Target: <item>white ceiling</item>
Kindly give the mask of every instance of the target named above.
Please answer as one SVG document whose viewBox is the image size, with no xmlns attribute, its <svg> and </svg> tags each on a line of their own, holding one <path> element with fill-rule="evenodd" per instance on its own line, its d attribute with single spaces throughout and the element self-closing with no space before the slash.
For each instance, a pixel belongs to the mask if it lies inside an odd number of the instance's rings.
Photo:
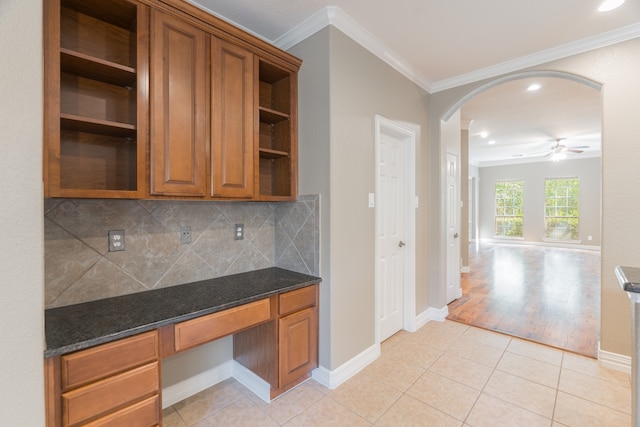
<svg viewBox="0 0 640 427">
<path fill-rule="evenodd" d="M 640 36 L 640 0 L 628 0 L 618 9 L 604 13 L 596 11 L 602 0 L 397 0 L 391 1 L 329 0 L 190 0 L 195 4 L 282 48 L 286 49 L 329 24 L 337 27 L 423 88 L 431 93 L 524 68 Z M 547 150 L 556 138 L 582 138 L 562 142 L 568 145 L 597 145 L 598 138 L 586 140 L 587 135 L 600 135 L 600 96 L 596 90 L 571 81 L 548 78 L 540 92 L 534 94 L 522 92 L 523 81 L 507 83 L 479 95 L 463 107 L 462 117 L 473 120 L 470 130 L 472 161 L 476 163 L 502 161 L 513 158 L 514 153 L 526 155 Z M 472 137 L 481 127 L 490 132 L 489 138 L 497 141 L 492 151 Z"/>
</svg>

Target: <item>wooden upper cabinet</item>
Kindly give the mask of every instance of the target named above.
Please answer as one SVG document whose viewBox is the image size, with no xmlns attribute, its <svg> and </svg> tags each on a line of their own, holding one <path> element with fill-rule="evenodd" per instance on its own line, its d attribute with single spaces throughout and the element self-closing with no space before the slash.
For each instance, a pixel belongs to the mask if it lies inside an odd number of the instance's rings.
<svg viewBox="0 0 640 427">
<path fill-rule="evenodd" d="M 146 196 L 146 165 L 148 70 L 149 7 L 129 0 L 107 0 L 99 2 L 88 2 L 77 0 L 46 0 L 44 4 L 45 89 L 44 94 L 44 180 L 46 197 L 134 198 Z"/>
<path fill-rule="evenodd" d="M 297 76 L 300 60 L 182 0 L 44 0 L 44 41 L 44 132 L 43 169 L 45 197 L 229 199 L 276 201 L 295 200 L 297 193 Z"/>
<path fill-rule="evenodd" d="M 211 95 L 212 103 L 211 117 L 212 139 L 211 162 L 211 184 L 212 196 L 245 198 L 251 198 L 254 194 L 254 137 L 253 133 L 254 125 L 253 83 L 254 79 L 253 54 L 240 47 L 212 37 L 211 48 L 212 65 L 211 69 L 212 87 Z"/>
<path fill-rule="evenodd" d="M 152 28 L 151 37 L 151 140 L 150 144 L 151 195 L 206 196 L 206 160 L 207 148 L 206 125 L 206 53 L 206 32 L 168 13 L 152 10 L 151 17 Z"/>
</svg>

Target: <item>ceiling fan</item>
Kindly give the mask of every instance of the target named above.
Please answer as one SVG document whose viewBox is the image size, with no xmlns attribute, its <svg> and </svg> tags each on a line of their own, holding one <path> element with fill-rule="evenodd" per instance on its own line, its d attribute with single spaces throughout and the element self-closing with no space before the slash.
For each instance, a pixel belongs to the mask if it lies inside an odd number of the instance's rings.
<svg viewBox="0 0 640 427">
<path fill-rule="evenodd" d="M 560 143 L 564 139 L 556 139 L 556 144 L 549 149 L 551 150 L 542 157 L 547 157 L 551 156 L 551 160 L 558 161 L 566 158 L 568 153 L 576 153 L 578 154 L 583 152 L 583 149 L 589 148 L 589 146 L 578 146 L 568 147 Z"/>
<path fill-rule="evenodd" d="M 555 144 L 550 147 L 548 151 L 522 156 L 524 155 L 514 155 L 514 157 L 551 157 L 551 160 L 556 161 L 564 160 L 567 156 L 566 152 L 567 153 L 574 153 L 578 154 L 583 152 L 583 149 L 587 149 L 591 147 L 586 145 L 580 146 L 572 146 L 568 147 L 560 142 L 565 139 L 561 138 L 555 140 Z"/>
</svg>

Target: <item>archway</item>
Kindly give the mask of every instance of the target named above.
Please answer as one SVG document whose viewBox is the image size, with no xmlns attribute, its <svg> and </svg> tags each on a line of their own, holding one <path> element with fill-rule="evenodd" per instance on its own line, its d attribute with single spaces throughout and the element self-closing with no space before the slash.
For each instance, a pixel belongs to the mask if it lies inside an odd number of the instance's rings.
<svg viewBox="0 0 640 427">
<path fill-rule="evenodd" d="M 552 163 L 546 161 L 551 156 L 543 151 L 535 156 L 524 151 L 518 159 L 510 155 L 505 159 L 484 165 L 483 171 L 499 171 L 509 179 L 513 179 L 514 172 L 506 173 L 508 166 L 503 166 L 514 162 L 519 164 L 532 163 L 531 165 L 521 165 L 517 167 L 516 177 L 526 174 L 525 170 L 532 169 L 540 170 L 538 179 L 532 185 L 533 179 L 527 176 L 525 185 L 529 194 L 540 193 L 539 200 L 536 200 L 538 211 L 530 209 L 524 214 L 530 230 L 518 239 L 508 240 L 494 239 L 495 209 L 493 199 L 487 199 L 487 195 L 493 191 L 493 182 L 489 185 L 484 185 L 481 192 L 485 205 L 491 204 L 490 208 L 484 210 L 484 222 L 486 230 L 481 230 L 480 236 L 485 241 L 493 239 L 498 243 L 535 245 L 541 247 L 569 247 L 573 249 L 599 249 L 600 242 L 601 206 L 600 187 L 601 189 L 599 150 L 596 154 L 587 145 L 588 150 L 569 150 L 573 151 L 592 151 L 582 154 L 573 160 L 553 165 L 554 170 L 550 173 L 548 169 Z M 582 172 L 578 173 L 574 171 L 560 172 L 562 165 L 567 166 L 571 163 L 586 168 L 587 163 L 593 168 L 598 176 L 597 191 L 585 186 L 584 195 L 591 191 L 598 204 L 594 209 L 597 213 L 597 219 L 583 220 L 584 230 L 579 239 L 575 239 L 569 243 L 565 241 L 554 241 L 544 238 L 544 229 L 547 220 L 544 216 L 544 194 L 543 188 L 546 177 L 565 174 L 572 175 L 592 175 L 594 172 Z M 506 87 L 515 87 L 535 80 L 564 82 L 564 85 L 577 87 L 582 91 L 592 94 L 591 98 L 596 99 L 598 117 L 596 125 L 598 136 L 598 144 L 600 139 L 602 101 L 600 93 L 601 84 L 574 74 L 554 71 L 529 71 L 505 76 L 487 83 L 471 91 L 460 99 L 443 115 L 442 120 L 447 120 L 464 110 L 466 105 L 476 103 L 478 99 L 491 96 Z M 552 139 L 563 137 L 574 137 L 578 131 L 571 133 L 568 129 L 571 120 L 567 119 L 566 126 L 548 126 L 544 123 L 537 124 L 535 132 L 528 132 L 534 134 L 538 133 L 538 145 L 546 150 L 551 146 Z M 510 145 L 526 146 L 525 141 L 520 141 L 514 136 L 514 141 L 508 141 Z M 501 175 L 485 173 L 485 184 Z M 592 346 L 594 350 L 587 355 L 595 357 L 597 349 L 597 335 Z M 556 342 L 546 342 L 536 339 L 534 334 L 534 340 L 559 347 L 567 348 Z M 468 132 L 471 136 L 478 133 L 481 129 L 470 127 Z M 445 153 L 448 147 L 441 139 L 441 153 Z M 502 332 L 510 333 L 510 330 L 503 330 L 499 327 L 487 327 Z M 600 306 L 598 298 L 597 317 L 597 322 L 599 327 L 599 310 Z M 497 147 L 508 145 L 498 139 Z M 588 163 L 584 157 L 592 157 L 599 156 Z M 531 111 L 532 117 L 545 115 Z M 600 288 L 599 267 L 598 268 L 598 297 Z M 511 109 L 517 110 L 520 105 L 511 105 Z M 563 310 L 567 311 L 572 308 L 568 304 Z M 464 120 L 470 120 L 474 117 L 466 117 L 462 114 Z M 447 218 L 447 212 L 443 212 L 443 217 Z M 585 209 L 590 205 L 585 202 Z M 491 227 L 491 234 L 486 233 Z M 444 210 L 447 204 L 442 203 Z M 446 254 L 444 247 L 441 253 Z M 593 121 L 593 117 L 589 116 L 589 120 Z M 490 133 L 497 129 L 489 129 Z M 526 203 L 533 204 L 530 199 Z M 490 224 L 486 225 L 490 216 Z M 566 130 L 563 134 L 559 129 Z M 542 232 L 542 238 L 537 236 Z M 598 253 L 598 266 L 599 266 L 599 251 Z M 511 333 L 512 335 L 521 336 L 517 334 Z M 533 220 L 537 216 L 541 218 Z M 575 350 L 569 346 L 569 350 Z"/>
</svg>

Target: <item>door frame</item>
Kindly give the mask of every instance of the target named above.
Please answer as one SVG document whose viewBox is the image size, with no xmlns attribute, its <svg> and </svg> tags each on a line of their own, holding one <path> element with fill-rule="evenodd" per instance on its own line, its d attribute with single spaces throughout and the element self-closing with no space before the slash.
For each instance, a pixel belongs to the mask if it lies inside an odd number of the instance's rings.
<svg viewBox="0 0 640 427">
<path fill-rule="evenodd" d="M 379 164 L 381 137 L 384 133 L 403 140 L 403 170 L 405 187 L 403 193 L 404 229 L 406 240 L 404 259 L 403 310 L 403 329 L 412 332 L 416 330 L 416 318 L 415 295 L 416 291 L 415 274 L 416 252 L 416 210 L 417 206 L 415 152 L 420 129 L 418 125 L 388 119 L 380 115 L 375 115 L 375 190 L 376 198 L 380 194 L 379 183 Z M 382 293 L 378 269 L 379 247 L 378 237 L 379 233 L 378 221 L 379 215 L 379 207 L 376 202 L 375 207 L 375 332 L 376 344 L 380 345 L 380 328 L 379 321 Z"/>
</svg>

